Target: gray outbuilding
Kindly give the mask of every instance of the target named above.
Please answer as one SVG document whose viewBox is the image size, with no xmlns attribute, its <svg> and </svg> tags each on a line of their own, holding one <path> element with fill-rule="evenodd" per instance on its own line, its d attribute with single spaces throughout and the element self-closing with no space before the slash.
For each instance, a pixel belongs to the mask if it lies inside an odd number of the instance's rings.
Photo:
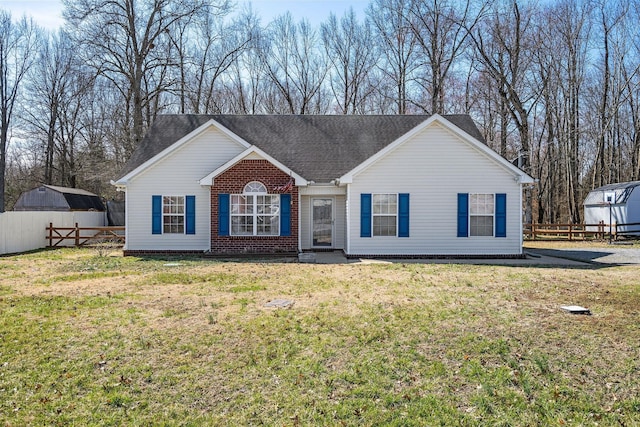
<svg viewBox="0 0 640 427">
<path fill-rule="evenodd" d="M 105 207 L 99 196 L 88 191 L 80 189 L 47 185 L 43 185 L 28 191 L 23 192 L 19 197 L 14 207 L 13 211 L 106 211 Z"/>
<path fill-rule="evenodd" d="M 631 181 L 605 185 L 597 188 L 589 192 L 584 202 L 584 220 L 585 224 L 597 224 L 601 222 L 605 224 L 629 224 L 640 223 L 640 187 L 640 181 Z M 640 234 L 640 226 L 626 226 L 628 227 L 618 228 L 619 234 Z"/>
</svg>

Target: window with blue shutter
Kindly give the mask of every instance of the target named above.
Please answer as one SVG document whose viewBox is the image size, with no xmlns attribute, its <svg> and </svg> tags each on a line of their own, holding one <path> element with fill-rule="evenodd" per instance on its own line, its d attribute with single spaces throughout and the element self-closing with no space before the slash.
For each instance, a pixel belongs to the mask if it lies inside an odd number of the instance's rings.
<svg viewBox="0 0 640 427">
<path fill-rule="evenodd" d="M 468 193 L 458 193 L 457 212 L 457 237 L 468 237 L 469 203 L 469 197 Z"/>
<path fill-rule="evenodd" d="M 230 232 L 229 231 L 230 211 L 229 206 L 230 199 L 229 194 L 218 194 L 218 236 L 229 236 Z"/>
<path fill-rule="evenodd" d="M 500 193 L 495 195 L 495 237 L 506 237 L 506 194 Z"/>
<path fill-rule="evenodd" d="M 162 234 L 162 196 L 158 195 L 152 195 L 152 234 Z"/>
<path fill-rule="evenodd" d="M 185 234 L 195 234 L 195 195 L 189 195 L 184 199 L 186 199 L 185 204 Z"/>
<path fill-rule="evenodd" d="M 398 237 L 409 237 L 409 193 L 400 193 L 399 197 L 398 216 L 399 214 L 398 223 Z"/>
<path fill-rule="evenodd" d="M 280 194 L 280 236 L 290 236 L 291 232 L 291 194 Z"/>
<path fill-rule="evenodd" d="M 372 221 L 372 194 L 363 193 L 361 196 L 361 228 L 360 237 L 371 237 Z"/>
</svg>

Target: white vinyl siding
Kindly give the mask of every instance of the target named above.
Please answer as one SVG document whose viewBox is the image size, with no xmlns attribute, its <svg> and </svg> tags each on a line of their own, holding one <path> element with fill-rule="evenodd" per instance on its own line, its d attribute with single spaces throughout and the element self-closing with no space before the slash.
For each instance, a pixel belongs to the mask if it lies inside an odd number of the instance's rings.
<svg viewBox="0 0 640 427">
<path fill-rule="evenodd" d="M 512 173 L 456 135 L 437 123 L 433 124 L 399 146 L 393 151 L 355 176 L 349 190 L 349 254 L 392 255 L 512 255 L 521 253 L 521 204 L 520 187 Z M 407 193 L 411 194 L 410 215 L 410 237 L 401 239 L 385 239 L 383 245 L 378 238 L 360 238 L 360 197 L 361 193 Z M 457 193 L 480 194 L 505 193 L 507 202 L 507 238 L 482 237 L 467 239 L 457 238 Z"/>
<path fill-rule="evenodd" d="M 152 250 L 156 249 L 177 250 L 210 250 L 211 207 L 210 200 L 210 186 L 200 186 L 198 181 L 246 149 L 216 128 L 209 128 L 192 139 L 166 157 L 134 177 L 127 186 L 127 207 L 126 216 L 127 238 L 126 249 L 131 250 Z M 195 214 L 196 222 L 195 226 L 196 234 L 192 235 L 182 234 L 152 234 L 151 224 L 152 212 L 152 195 L 160 195 L 185 194 L 194 195 L 197 201 Z"/>
</svg>

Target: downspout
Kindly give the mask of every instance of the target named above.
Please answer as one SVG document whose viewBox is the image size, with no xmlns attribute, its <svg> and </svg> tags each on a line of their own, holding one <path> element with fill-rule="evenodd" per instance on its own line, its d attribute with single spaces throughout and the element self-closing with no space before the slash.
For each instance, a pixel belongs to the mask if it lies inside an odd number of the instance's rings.
<svg viewBox="0 0 640 427">
<path fill-rule="evenodd" d="M 302 219 L 301 212 L 301 194 L 300 187 L 296 187 L 298 188 L 297 204 L 298 216 L 297 222 L 298 236 L 298 253 L 302 253 L 301 242 L 302 227 L 301 224 Z"/>
<path fill-rule="evenodd" d="M 519 240 L 520 244 L 519 249 L 519 255 L 524 255 L 523 240 L 523 212 L 522 214 L 523 198 L 524 184 L 522 183 L 520 178 L 518 179 L 519 191 Z"/>
<path fill-rule="evenodd" d="M 350 184 L 346 184 L 347 189 L 346 194 L 346 202 L 345 211 L 346 219 L 345 217 L 346 223 L 346 244 L 345 252 L 348 256 L 351 252 L 350 248 L 351 238 L 351 222 L 350 213 L 351 193 L 351 189 Z"/>
<path fill-rule="evenodd" d="M 126 191 L 126 186 L 125 189 L 119 191 L 124 191 L 125 193 L 125 246 L 124 244 L 123 250 L 128 250 L 128 245 L 130 240 L 129 237 L 129 227 L 126 225 L 130 223 L 130 222 L 128 218 L 130 214 L 130 209 L 127 209 L 126 207 L 129 206 L 128 195 L 128 191 Z"/>
</svg>

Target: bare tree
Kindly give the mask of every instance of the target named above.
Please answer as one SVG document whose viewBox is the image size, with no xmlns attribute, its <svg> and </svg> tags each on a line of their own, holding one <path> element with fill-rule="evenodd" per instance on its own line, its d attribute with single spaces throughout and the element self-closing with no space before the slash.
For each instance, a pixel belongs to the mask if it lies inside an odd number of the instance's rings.
<svg viewBox="0 0 640 427">
<path fill-rule="evenodd" d="M 339 21 L 332 12 L 326 23 L 321 24 L 322 41 L 332 66 L 329 78 L 329 83 L 338 111 L 342 114 L 366 113 L 366 99 L 371 93 L 373 89 L 368 82 L 370 73 L 377 61 L 375 49 L 371 49 L 372 35 L 369 22 L 365 20 L 362 24 L 358 23 L 354 10 L 351 7 Z"/>
<path fill-rule="evenodd" d="M 33 63 L 34 53 L 38 41 L 36 25 L 25 17 L 16 23 L 12 19 L 11 15 L 7 12 L 0 10 L 0 213 L 5 211 L 5 172 L 7 160 L 7 148 L 9 140 L 9 134 L 16 107 L 20 100 L 20 88 L 30 67 Z"/>
<path fill-rule="evenodd" d="M 379 66 L 385 83 L 393 87 L 393 93 L 384 95 L 394 100 L 395 107 L 394 112 L 398 114 L 406 114 L 410 112 L 410 96 L 417 66 L 416 59 L 417 43 L 415 33 L 405 18 L 409 15 L 410 0 L 373 0 L 368 9 L 367 13 L 371 20 L 374 30 L 374 39 L 378 41 L 382 59 Z M 382 89 L 388 85 L 382 85 Z"/>
<path fill-rule="evenodd" d="M 256 114 L 264 111 L 265 103 L 265 91 L 266 73 L 264 69 L 265 65 L 258 53 L 264 36 L 260 28 L 252 26 L 254 32 L 248 49 L 244 50 L 241 55 L 238 55 L 232 63 L 229 69 L 229 83 L 227 87 L 229 97 L 231 100 L 230 112 L 240 114 Z"/>
<path fill-rule="evenodd" d="M 229 23 L 223 23 L 221 13 L 217 16 L 210 15 L 201 20 L 196 27 L 192 49 L 193 66 L 189 75 L 189 79 L 186 83 L 189 89 L 188 95 L 191 109 L 196 113 L 217 113 L 224 112 L 223 104 L 229 101 L 229 96 L 219 96 L 223 88 L 222 80 L 241 55 L 249 48 L 256 35 L 258 25 L 255 17 L 251 11 L 246 11 Z"/>
<path fill-rule="evenodd" d="M 111 81 L 120 92 L 124 100 L 131 104 L 132 128 L 130 145 L 132 149 L 141 139 L 145 129 L 144 110 L 150 106 L 156 96 L 167 89 L 168 80 L 161 77 L 153 80 L 151 76 L 158 71 L 165 73 L 168 61 L 166 54 L 167 50 L 159 48 L 166 40 L 168 33 L 182 20 L 188 19 L 210 6 L 208 0 L 183 0 L 178 2 L 167 0 L 63 0 L 65 7 L 64 14 L 69 30 L 73 32 L 79 45 L 83 46 L 84 60 L 96 70 L 97 74 Z"/>
<path fill-rule="evenodd" d="M 519 3 L 515 1 L 509 5 L 508 11 L 496 10 L 484 20 L 483 25 L 478 27 L 473 31 L 469 28 L 469 35 L 474 44 L 484 71 L 497 83 L 497 89 L 506 107 L 519 134 L 520 152 L 518 156 L 520 160 L 519 164 L 525 172 L 531 173 L 530 164 L 530 140 L 529 115 L 536 99 L 539 95 L 539 91 L 531 72 L 531 58 L 533 23 L 532 19 L 533 15 L 532 10 L 526 8 L 523 15 Z M 532 216 L 531 194 L 527 191 L 525 205 L 525 222 L 531 222 Z"/>
<path fill-rule="evenodd" d="M 26 97 L 29 101 L 24 116 L 25 121 L 28 125 L 30 138 L 43 141 L 44 167 L 42 182 L 49 184 L 67 184 L 54 179 L 54 170 L 58 169 L 65 160 L 56 156 L 56 141 L 60 138 L 59 127 L 59 118 L 64 108 L 63 103 L 75 75 L 74 64 L 74 49 L 65 33 L 61 31 L 47 35 L 47 39 L 43 41 L 37 55 L 37 60 L 31 70 L 27 84 L 28 90 Z"/>
<path fill-rule="evenodd" d="M 479 3 L 469 0 L 454 3 L 448 0 L 413 0 L 406 19 L 415 36 L 421 53 L 424 57 L 426 71 L 421 79 L 425 81 L 421 84 L 429 95 L 429 105 L 424 104 L 420 105 L 422 109 L 431 113 L 443 114 L 445 110 L 445 91 L 447 87 L 447 80 L 459 57 L 464 53 L 469 32 L 473 31 L 485 7 L 484 3 L 474 11 L 471 6 Z"/>
<path fill-rule="evenodd" d="M 560 173 L 560 179 L 556 180 L 557 184 L 556 192 L 561 198 L 557 204 L 563 207 L 566 202 L 567 215 L 571 222 L 579 223 L 582 216 L 581 208 L 582 196 L 580 189 L 583 172 L 585 166 L 580 151 L 584 146 L 581 119 L 585 114 L 583 100 L 589 32 L 589 13 L 587 5 L 580 7 L 572 0 L 558 3 L 547 15 L 549 25 L 549 38 L 556 41 L 549 47 L 566 53 L 563 55 L 554 57 L 550 65 L 557 89 L 560 96 L 556 100 L 556 104 L 547 107 L 553 110 L 555 116 L 549 117 L 556 133 L 558 149 L 550 161 L 554 163 L 551 167 Z"/>
<path fill-rule="evenodd" d="M 289 12 L 273 20 L 268 29 L 268 38 L 258 51 L 262 60 L 267 79 L 273 86 L 271 111 L 276 112 L 284 112 L 292 114 L 306 114 L 323 112 L 322 102 L 317 99 L 321 93 L 321 89 L 328 71 L 327 59 L 317 47 L 319 43 L 316 33 L 307 21 L 303 20 L 295 24 Z"/>
</svg>

